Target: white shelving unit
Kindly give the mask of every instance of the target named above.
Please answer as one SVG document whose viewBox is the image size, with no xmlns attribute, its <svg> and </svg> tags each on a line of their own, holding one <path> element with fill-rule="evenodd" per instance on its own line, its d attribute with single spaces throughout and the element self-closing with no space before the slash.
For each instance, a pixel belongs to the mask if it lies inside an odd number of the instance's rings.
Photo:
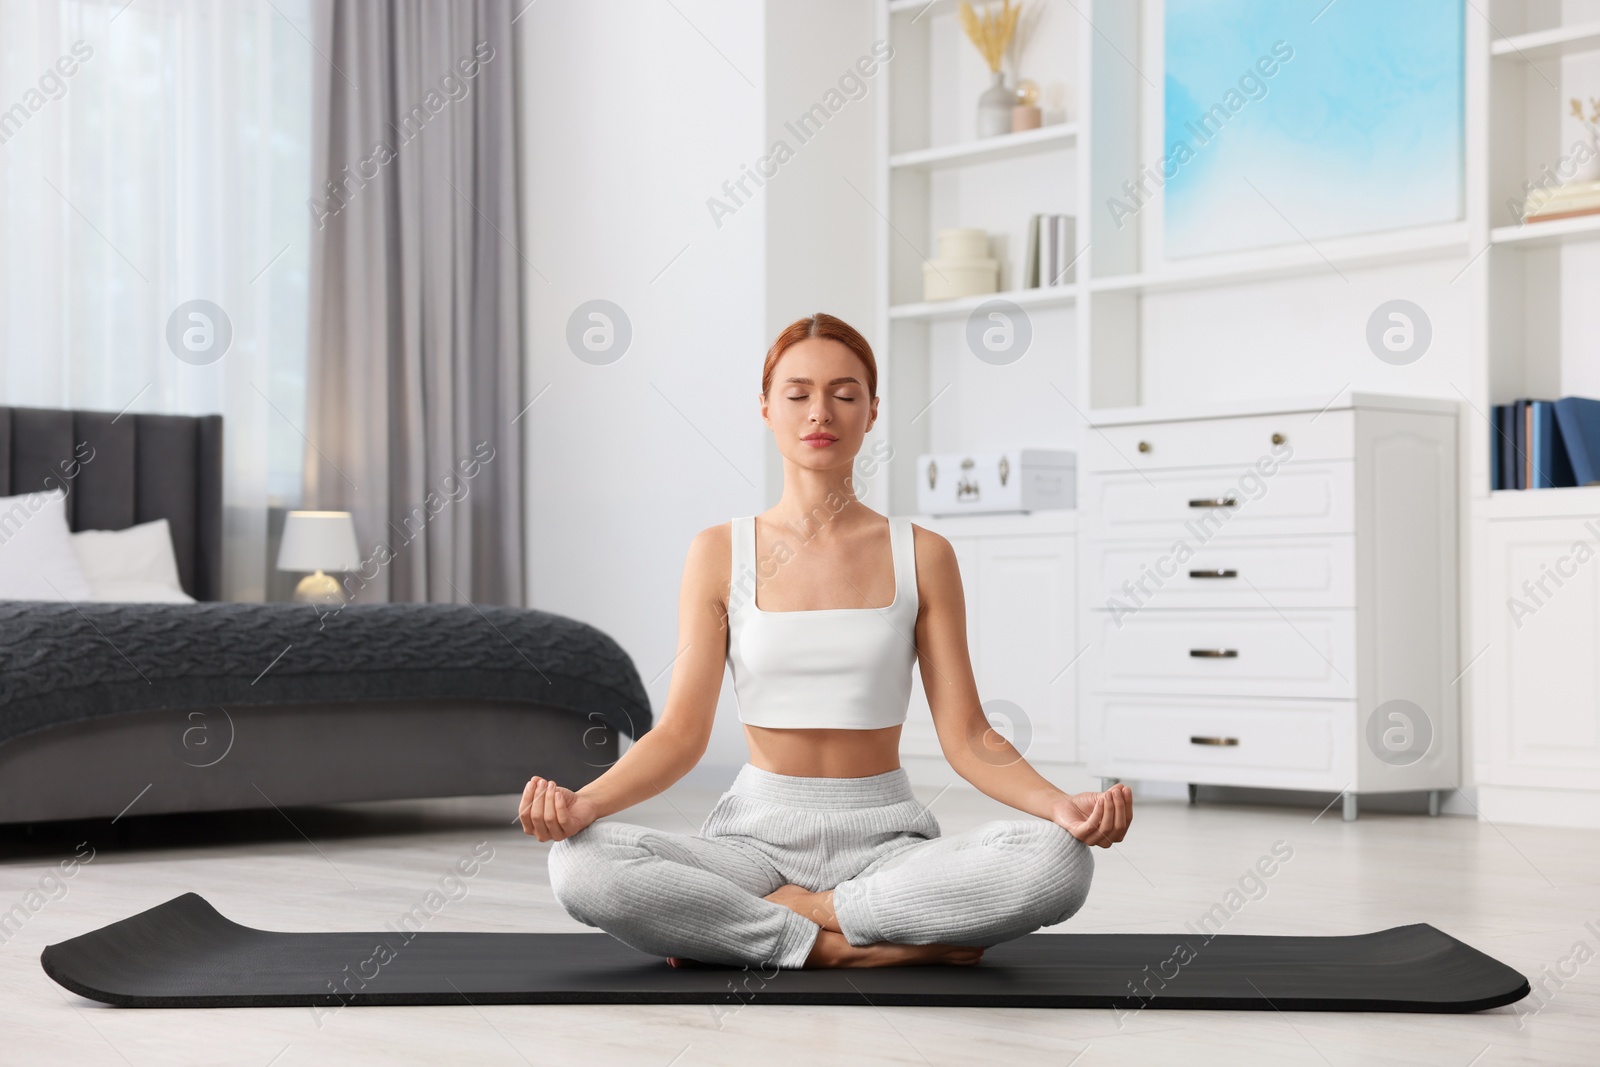
<svg viewBox="0 0 1600 1067">
<path fill-rule="evenodd" d="M 1153 159 L 1161 126 L 1159 0 L 1084 0 L 1050 4 L 1051 29 L 1026 55 L 1020 75 L 1067 90 L 1059 125 L 988 141 L 973 141 L 972 112 L 988 71 L 960 31 L 954 0 L 879 0 L 877 29 L 896 49 L 886 92 L 877 98 L 878 330 L 889 443 L 887 511 L 914 514 L 916 454 L 1019 442 L 1081 450 L 1099 423 L 1138 413 L 1199 410 L 1239 386 L 1245 408 L 1255 384 L 1242 372 L 1221 380 L 1215 394 L 1174 388 L 1169 308 L 1191 314 L 1201 299 L 1232 308 L 1251 296 L 1325 284 L 1327 298 L 1348 302 L 1361 287 L 1399 297 L 1419 278 L 1455 295 L 1449 326 L 1472 319 L 1451 343 L 1450 370 L 1410 390 L 1459 404 L 1460 692 L 1469 714 L 1464 741 L 1485 816 L 1541 822 L 1529 789 L 1561 783 L 1574 818 L 1600 827 L 1600 681 L 1567 678 L 1600 642 L 1600 561 L 1540 620 L 1574 666 L 1565 674 L 1520 646 L 1503 622 L 1507 602 L 1541 552 L 1585 536 L 1584 522 L 1600 514 L 1600 487 L 1514 492 L 1489 490 L 1490 407 L 1520 396 L 1600 395 L 1600 365 L 1588 347 L 1600 320 L 1588 311 L 1600 267 L 1600 216 L 1523 224 L 1510 207 L 1531 180 L 1563 158 L 1565 97 L 1593 95 L 1600 80 L 1563 77 L 1581 67 L 1600 78 L 1600 0 L 1490 0 L 1465 6 L 1465 218 L 1455 222 L 1180 261 L 1162 258 L 1159 194 L 1119 225 L 1104 205 Z M 921 301 L 921 264 L 935 253 L 935 232 L 947 226 L 982 226 L 996 236 L 995 253 L 1004 263 L 999 294 L 939 304 Z M 1028 215 L 1064 211 L 1077 219 L 1076 283 L 1053 290 L 1017 290 Z M 1013 365 L 987 366 L 965 347 L 968 317 L 995 296 L 1020 306 L 1033 330 L 1033 348 Z M 1288 328 L 1279 339 L 1310 344 L 1316 359 L 1368 358 L 1358 333 L 1332 341 Z M 1546 751 L 1516 732 L 1523 715 L 1563 743 Z M 1567 697 L 1541 687 L 1553 677 L 1577 686 Z M 1383 393 L 1387 379 L 1368 378 L 1364 388 Z M 1253 324 L 1244 310 L 1236 327 L 1246 336 Z"/>
<path fill-rule="evenodd" d="M 1498 0 L 1487 7 L 1487 26 L 1469 45 L 1469 62 L 1479 57 L 1476 99 L 1469 93 L 1468 121 L 1480 150 L 1469 161 L 1480 193 L 1470 216 L 1476 249 L 1488 245 L 1473 275 L 1476 349 L 1473 430 L 1470 443 L 1471 511 L 1465 536 L 1470 547 L 1468 636 L 1462 661 L 1475 663 L 1465 677 L 1475 733 L 1472 757 L 1482 813 L 1494 821 L 1600 826 L 1600 690 L 1589 668 L 1600 636 L 1600 577 L 1572 563 L 1573 545 L 1598 541 L 1591 524 L 1600 514 L 1600 486 L 1531 490 L 1489 490 L 1490 407 L 1522 397 L 1600 396 L 1600 382 L 1585 324 L 1600 263 L 1600 215 L 1524 224 L 1512 212 L 1527 183 L 1549 173 L 1571 149 L 1562 127 L 1568 98 L 1595 96 L 1600 63 L 1600 5 L 1590 0 L 1537 4 Z"/>
<path fill-rule="evenodd" d="M 1079 62 L 1080 38 L 1090 31 L 1067 4 L 1051 4 L 1029 45 L 1020 71 L 1044 89 L 1044 126 L 988 139 L 976 137 L 976 101 L 990 81 L 987 67 L 960 28 L 954 1 L 879 0 L 877 30 L 894 48 L 886 90 L 879 98 L 877 175 L 880 369 L 887 438 L 893 450 L 887 465 L 887 511 L 915 515 L 917 454 L 1014 444 L 1017 432 L 1029 433 L 1029 446 L 1075 448 L 1076 436 L 1068 404 L 1077 404 L 1075 315 L 1081 292 L 1077 284 L 1021 288 L 1028 224 L 1033 213 L 1084 214 L 1077 190 L 1078 161 L 1083 151 L 1077 104 L 1084 94 Z M 923 264 L 936 256 L 939 229 L 974 226 L 990 231 L 992 255 L 1001 262 L 998 293 L 941 301 L 923 301 Z M 1028 314 L 1033 338 L 1025 358 L 1007 369 L 980 365 L 966 345 L 967 320 L 987 302 L 1007 300 Z M 1052 382 L 1067 396 L 1054 412 L 1035 405 L 1031 417 L 1009 409 L 1048 390 Z M 1008 84 L 1019 76 L 1007 63 Z M 1052 109 L 1052 89 L 1061 101 Z"/>
<path fill-rule="evenodd" d="M 976 99 L 990 83 L 989 70 L 961 30 L 954 2 L 879 1 L 877 33 L 894 46 L 885 93 L 878 97 L 878 347 L 884 431 L 888 444 L 886 508 L 947 537 L 957 553 L 966 592 L 969 646 L 982 698 L 1020 710 L 991 714 L 1013 720 L 1011 736 L 1033 761 L 1062 768 L 1078 761 L 1075 676 L 1067 672 L 1075 646 L 1076 512 L 1068 511 L 933 518 L 916 512 L 916 458 L 921 453 L 978 449 L 989 445 L 1076 448 L 1079 396 L 1076 318 L 1082 290 L 1078 283 L 1022 289 L 1028 224 L 1033 213 L 1084 214 L 1078 176 L 1084 146 L 1078 118 L 1084 91 L 1080 43 L 1091 31 L 1067 3 L 1051 3 L 1028 47 L 1020 73 L 1042 86 L 1045 124 L 1037 129 L 982 139 L 976 138 Z M 980 226 L 991 234 L 991 253 L 1000 263 L 999 292 L 946 301 L 923 301 L 923 263 L 936 256 L 939 229 Z M 968 342 L 969 321 L 988 301 L 1007 300 L 1025 313 L 1032 339 L 1023 358 L 1001 367 L 977 359 Z M 946 773 L 918 675 L 903 748 L 914 774 L 936 781 Z M 1009 84 L 1019 75 L 1007 65 Z"/>
</svg>

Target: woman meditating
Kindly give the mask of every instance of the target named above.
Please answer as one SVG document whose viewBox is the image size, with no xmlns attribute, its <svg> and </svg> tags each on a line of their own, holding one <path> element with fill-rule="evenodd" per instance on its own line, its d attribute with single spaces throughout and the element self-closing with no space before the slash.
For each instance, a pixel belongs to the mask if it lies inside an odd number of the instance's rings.
<svg viewBox="0 0 1600 1067">
<path fill-rule="evenodd" d="M 854 328 L 820 312 L 788 325 L 767 353 L 759 400 L 784 461 L 784 493 L 771 511 L 702 530 L 690 544 L 681 587 L 679 656 L 661 718 L 599 778 L 575 791 L 538 776 L 529 780 L 520 803 L 523 831 L 548 842 L 551 889 L 569 915 L 642 951 L 680 961 L 783 968 L 977 963 L 985 947 L 1063 922 L 1083 907 L 1095 865 L 1089 848 L 1122 841 L 1132 818 L 1128 787 L 1069 795 L 1040 776 L 983 716 L 969 658 L 962 584 L 952 546 L 938 534 L 871 511 L 854 495 L 853 463 L 878 414 L 877 371 L 871 348 Z M 690 771 L 707 748 L 726 661 L 751 755 L 695 836 L 605 819 L 659 793 Z M 936 819 L 914 796 L 897 752 L 917 662 L 942 751 L 955 771 L 985 794 L 1029 815 L 944 836 Z"/>
</svg>

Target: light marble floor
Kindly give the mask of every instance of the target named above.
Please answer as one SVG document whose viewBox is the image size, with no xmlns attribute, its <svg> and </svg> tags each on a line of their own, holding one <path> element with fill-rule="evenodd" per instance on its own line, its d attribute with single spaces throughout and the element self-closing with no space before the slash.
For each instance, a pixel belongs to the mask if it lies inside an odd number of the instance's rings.
<svg viewBox="0 0 1600 1067">
<path fill-rule="evenodd" d="M 119 822 L 0 830 L 0 909 L 9 909 L 34 888 L 55 894 L 0 946 L 0 990 L 5 1006 L 0 1061 L 7 1064 L 207 1064 L 418 1063 L 638 1065 L 837 1063 L 935 1065 L 977 1063 L 1088 1065 L 1103 1063 L 1433 1064 L 1472 1067 L 1517 1063 L 1600 1064 L 1600 832 L 1491 825 L 1467 818 L 1367 813 L 1354 823 L 1309 809 L 1163 800 L 1140 801 L 1129 839 L 1109 851 L 1097 849 L 1095 882 L 1085 909 L 1059 931 L 1175 931 L 1213 906 L 1280 840 L 1294 853 L 1227 923 L 1225 933 L 1348 934 L 1425 921 L 1523 971 L 1543 997 L 1475 1015 L 1069 1010 L 833 1007 L 589 1006 L 347 1008 L 320 1016 L 311 1009 L 130 1010 L 106 1007 L 71 995 L 46 978 L 37 960 L 44 947 L 193 889 L 241 924 L 278 930 L 377 929 L 424 899 L 457 860 L 487 841 L 494 855 L 433 919 L 434 929 L 584 931 L 550 897 L 543 846 L 511 824 L 515 798 L 478 798 L 188 817 L 123 817 Z M 680 786 L 622 817 L 691 833 L 717 798 L 717 789 Z M 919 790 L 949 833 L 1012 812 L 969 790 Z M 49 877 L 85 840 L 94 858 L 58 884 Z"/>
</svg>

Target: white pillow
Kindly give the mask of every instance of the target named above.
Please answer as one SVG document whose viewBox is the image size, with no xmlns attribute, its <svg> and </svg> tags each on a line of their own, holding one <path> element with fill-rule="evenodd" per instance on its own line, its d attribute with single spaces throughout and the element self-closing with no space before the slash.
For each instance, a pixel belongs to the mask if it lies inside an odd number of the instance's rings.
<svg viewBox="0 0 1600 1067">
<path fill-rule="evenodd" d="M 71 534 L 71 542 L 96 600 L 193 601 L 182 591 L 169 524 L 162 518 L 117 531 L 91 530 Z"/>
<path fill-rule="evenodd" d="M 91 585 L 74 550 L 66 514 L 66 495 L 63 489 L 0 497 L 0 599 L 68 601 L 89 600 L 92 595 Z"/>
<path fill-rule="evenodd" d="M 195 603 L 194 599 L 180 589 L 162 583 L 134 580 L 113 580 L 94 582 L 92 600 L 102 602 L 163 603 Z"/>
</svg>

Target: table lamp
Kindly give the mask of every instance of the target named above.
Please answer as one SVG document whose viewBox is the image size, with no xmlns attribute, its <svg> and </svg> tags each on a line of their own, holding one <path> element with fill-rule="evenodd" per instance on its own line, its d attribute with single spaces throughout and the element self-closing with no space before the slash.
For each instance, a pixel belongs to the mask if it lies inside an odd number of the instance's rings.
<svg viewBox="0 0 1600 1067">
<path fill-rule="evenodd" d="M 338 581 L 324 571 L 353 571 L 362 565 L 351 513 L 342 511 L 295 511 L 289 512 L 284 526 L 277 566 L 278 570 L 309 572 L 298 584 L 294 594 L 295 601 L 315 603 L 343 603 L 344 598 Z"/>
</svg>

